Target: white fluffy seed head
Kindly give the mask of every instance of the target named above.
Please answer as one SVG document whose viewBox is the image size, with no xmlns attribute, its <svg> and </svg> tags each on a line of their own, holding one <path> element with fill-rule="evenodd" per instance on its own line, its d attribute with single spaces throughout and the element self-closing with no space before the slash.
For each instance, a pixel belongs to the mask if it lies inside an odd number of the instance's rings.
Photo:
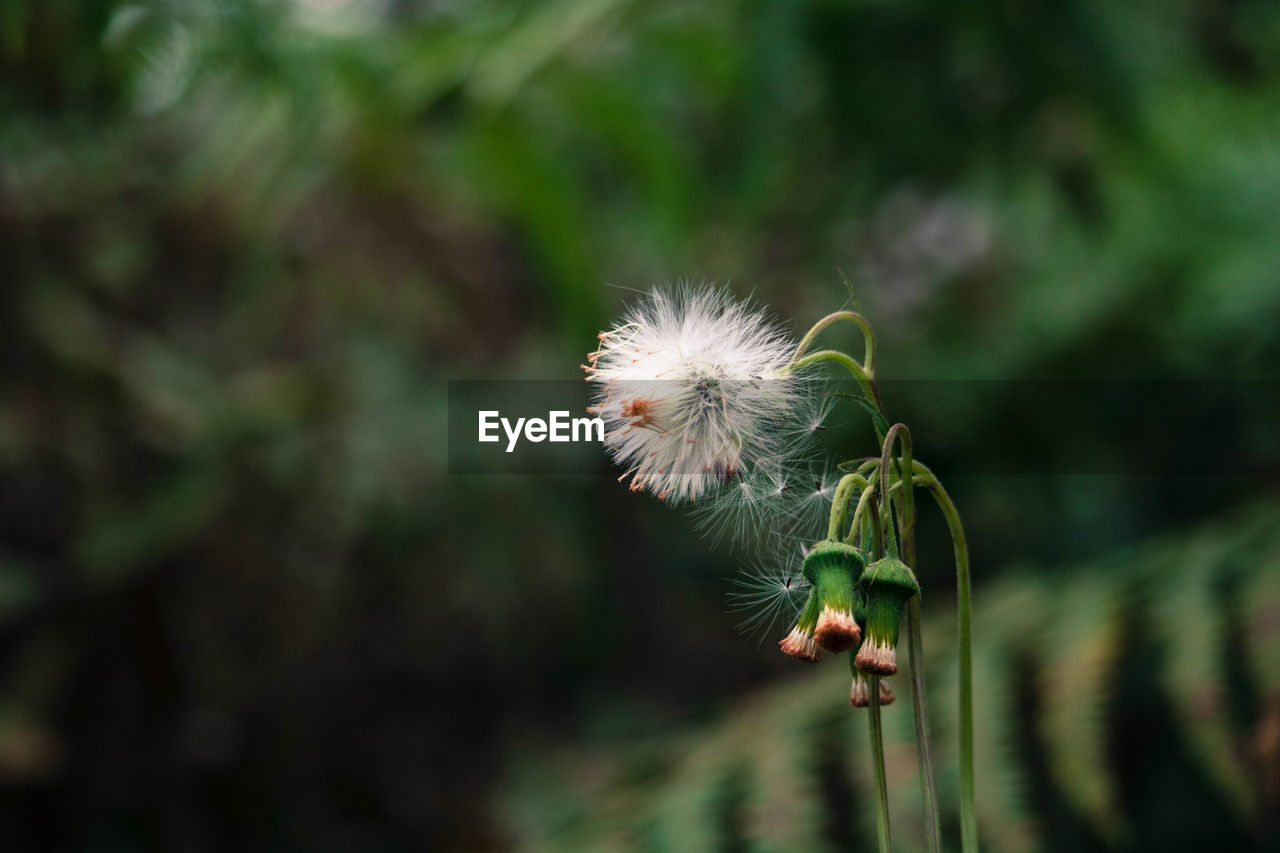
<svg viewBox="0 0 1280 853">
<path fill-rule="evenodd" d="M 669 291 L 653 291 L 633 305 L 616 327 L 599 335 L 600 345 L 584 367 L 593 386 L 591 410 L 605 421 L 605 441 L 634 490 L 646 490 L 674 504 L 749 483 L 749 494 L 738 503 L 753 509 L 773 490 L 782 497 L 791 471 L 807 452 L 807 437 L 821 417 L 822 401 L 813 389 L 813 381 L 788 369 L 796 343 L 775 323 L 749 305 L 711 287 L 684 287 Z"/>
</svg>

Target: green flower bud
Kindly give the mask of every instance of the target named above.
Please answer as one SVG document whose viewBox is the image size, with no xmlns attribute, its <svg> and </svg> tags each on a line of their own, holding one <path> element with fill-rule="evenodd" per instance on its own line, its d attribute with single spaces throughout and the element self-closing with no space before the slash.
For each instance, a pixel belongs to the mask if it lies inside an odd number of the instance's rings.
<svg viewBox="0 0 1280 853">
<path fill-rule="evenodd" d="M 798 618 L 797 624 L 785 638 L 779 642 L 781 650 L 786 654 L 805 661 L 816 662 L 821 660 L 822 654 L 814 638 L 815 629 L 818 622 L 821 606 L 817 588 L 813 586 L 810 590 L 809 596 Z"/>
<path fill-rule="evenodd" d="M 820 647 L 831 652 L 842 652 L 857 648 L 862 638 L 862 632 L 855 618 L 855 585 L 865 563 L 862 553 L 851 546 L 831 541 L 819 542 L 806 556 L 803 565 L 803 573 L 813 586 L 820 604 L 820 608 L 813 636 Z"/>
<path fill-rule="evenodd" d="M 867 567 L 860 580 L 860 586 L 866 597 L 866 634 L 855 660 L 857 668 L 864 672 L 881 675 L 891 675 L 897 673 L 896 650 L 902 606 L 921 590 L 909 567 L 895 557 L 886 557 Z"/>
</svg>

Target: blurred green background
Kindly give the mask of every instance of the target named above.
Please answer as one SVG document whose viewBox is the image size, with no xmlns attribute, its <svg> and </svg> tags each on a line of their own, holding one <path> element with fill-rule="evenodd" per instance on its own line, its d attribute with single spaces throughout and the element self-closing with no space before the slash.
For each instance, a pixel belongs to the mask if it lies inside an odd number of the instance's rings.
<svg viewBox="0 0 1280 853">
<path fill-rule="evenodd" d="M 7 850 L 823 850 L 871 844 L 863 719 L 847 707 L 844 664 L 807 669 L 737 631 L 727 581 L 753 554 L 700 539 L 690 519 L 603 476 L 449 476 L 445 459 L 448 378 L 569 378 L 634 289 L 681 278 L 725 280 L 799 329 L 847 302 L 840 267 L 880 332 L 882 377 L 932 379 L 1276 379 L 1280 338 L 1280 7 L 1262 0 L 745 2 L 324 0 L 124 3 L 113 0 L 0 0 L 0 847 Z M 916 451 L 944 472 L 969 529 L 976 580 L 979 810 L 983 843 L 995 850 L 1280 849 L 1280 521 L 1274 472 L 1240 476 L 1256 453 L 1275 452 L 1275 424 L 1227 410 L 1197 429 L 1196 473 L 973 472 L 917 424 Z M 920 567 L 943 804 L 955 815 L 951 555 L 938 517 L 923 518 Z M 900 849 L 920 848 L 908 704 L 887 710 L 895 829 Z M 931 414 L 971 445 L 1006 441 L 978 406 L 955 405 Z M 1234 476 L 1204 476 L 1225 452 Z"/>
</svg>

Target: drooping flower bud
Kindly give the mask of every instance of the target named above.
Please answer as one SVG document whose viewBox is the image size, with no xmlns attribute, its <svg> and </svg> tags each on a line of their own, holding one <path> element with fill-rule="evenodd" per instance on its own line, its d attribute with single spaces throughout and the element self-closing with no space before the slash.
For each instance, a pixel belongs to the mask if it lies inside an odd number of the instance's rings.
<svg viewBox="0 0 1280 853">
<path fill-rule="evenodd" d="M 867 675 L 859 670 L 854 669 L 850 696 L 850 705 L 859 708 L 870 707 L 870 680 Z M 882 678 L 878 681 L 879 691 L 879 705 L 885 706 L 893 703 L 896 698 L 886 680 Z"/>
<path fill-rule="evenodd" d="M 821 661 L 822 653 L 814 638 L 814 634 L 821 607 L 817 587 L 811 587 L 809 596 L 799 615 L 796 625 L 787 636 L 779 642 L 781 650 L 786 654 L 799 659 L 811 662 Z"/>
<path fill-rule="evenodd" d="M 888 556 L 866 567 L 859 584 L 866 598 L 866 630 L 864 640 L 855 660 L 857 668 L 864 672 L 881 675 L 891 675 L 897 673 L 896 650 L 902 606 L 921 590 L 909 567 L 896 557 Z"/>
<path fill-rule="evenodd" d="M 856 649 L 863 635 L 855 618 L 855 585 L 865 563 L 862 553 L 851 546 L 832 541 L 824 541 L 814 546 L 804 559 L 803 573 L 813 586 L 819 602 L 820 608 L 814 632 L 815 641 L 826 651 L 841 652 Z"/>
</svg>

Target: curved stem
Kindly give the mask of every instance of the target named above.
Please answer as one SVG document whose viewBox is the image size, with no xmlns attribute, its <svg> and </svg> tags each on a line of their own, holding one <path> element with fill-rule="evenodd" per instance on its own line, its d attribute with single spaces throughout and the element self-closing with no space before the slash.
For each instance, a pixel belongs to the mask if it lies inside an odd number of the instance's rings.
<svg viewBox="0 0 1280 853">
<path fill-rule="evenodd" d="M 878 456 L 874 456 L 866 458 L 862 461 L 856 471 L 865 475 L 869 475 L 871 471 L 878 468 L 880 460 Z"/>
<path fill-rule="evenodd" d="M 823 361 L 830 361 L 839 364 L 847 369 L 858 382 L 864 395 L 883 415 L 884 409 L 878 389 L 867 370 L 860 364 L 845 353 L 833 350 L 824 350 L 795 359 L 789 366 L 789 370 L 798 370 Z"/>
<path fill-rule="evenodd" d="M 859 501 L 855 509 L 851 524 L 851 537 L 853 531 L 860 529 L 859 524 L 866 512 L 868 507 L 871 503 L 870 499 L 876 492 L 874 486 L 877 481 L 878 476 L 878 472 L 873 472 L 859 499 Z"/>
<path fill-rule="evenodd" d="M 843 476 L 837 486 L 834 494 L 829 521 L 828 540 L 839 541 L 847 517 L 849 495 L 855 486 L 866 487 L 867 481 L 861 474 L 854 472 Z"/>
<path fill-rule="evenodd" d="M 879 676 L 868 675 L 870 697 L 869 714 L 869 727 L 872 758 L 877 833 L 880 853 L 890 853 L 891 849 L 887 785 L 883 744 L 883 730 L 879 694 Z"/>
<path fill-rule="evenodd" d="M 889 460 L 895 441 L 900 445 L 902 454 L 898 478 L 903 481 L 910 477 L 909 472 L 912 466 L 912 445 L 910 432 L 904 423 L 895 423 L 888 431 L 883 439 L 879 470 L 880 512 L 888 528 L 890 549 L 890 556 L 898 557 L 898 541 L 893 535 L 893 522 L 889 494 L 890 481 L 889 472 Z M 904 517 L 906 507 L 911 506 L 913 488 L 903 488 L 901 498 L 904 509 Z M 904 540 L 909 531 L 900 525 Z"/>
<path fill-rule="evenodd" d="M 877 481 L 875 473 L 864 490 L 850 522 L 850 531 L 846 540 L 850 545 L 856 531 L 860 529 L 858 525 L 869 507 L 875 506 L 870 499 L 876 492 L 874 486 Z M 933 481 L 926 476 L 916 476 L 912 478 L 912 486 L 926 486 Z M 894 482 L 890 487 L 890 493 L 891 497 L 902 489 L 902 482 Z"/>
<path fill-rule="evenodd" d="M 902 455 L 902 469 L 899 473 L 901 479 L 912 467 L 912 443 L 909 429 L 903 423 L 895 423 L 888 431 L 882 442 L 882 451 L 878 462 L 880 478 L 880 501 L 882 510 L 887 509 L 889 480 L 888 471 L 891 454 L 895 440 L 900 444 Z M 903 497 L 904 502 L 909 501 L 910 490 L 906 490 Z"/>
<path fill-rule="evenodd" d="M 881 462 L 882 478 L 886 476 L 885 472 L 892 447 L 892 439 L 896 434 L 901 451 L 901 455 L 897 462 L 897 472 L 900 482 L 909 479 L 914 483 L 913 468 L 913 444 L 909 429 L 903 424 L 895 424 L 886 437 Z M 914 571 L 916 567 L 914 545 L 914 531 L 916 519 L 914 500 L 914 488 L 903 488 L 901 495 L 901 508 L 902 520 L 900 528 L 904 552 L 904 561 Z M 887 493 L 884 500 L 889 501 Z"/>
<path fill-rule="evenodd" d="M 859 314 L 851 311 L 839 311 L 828 315 L 817 322 L 806 334 L 796 349 L 792 359 L 792 365 L 802 357 L 804 353 L 822 331 L 837 321 L 846 320 L 855 323 L 862 331 L 865 349 L 863 362 L 866 373 L 870 376 L 874 376 L 875 348 L 875 337 L 872 328 L 867 320 Z"/>
</svg>

